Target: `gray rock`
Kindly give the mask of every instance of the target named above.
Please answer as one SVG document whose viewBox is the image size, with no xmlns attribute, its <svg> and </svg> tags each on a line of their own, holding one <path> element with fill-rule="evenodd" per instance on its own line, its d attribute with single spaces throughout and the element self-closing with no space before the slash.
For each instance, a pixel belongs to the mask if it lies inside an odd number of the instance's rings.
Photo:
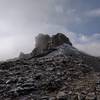
<svg viewBox="0 0 100 100">
<path fill-rule="evenodd" d="M 97 100 L 96 94 L 93 92 L 89 93 L 88 93 L 86 97 L 86 100 Z"/>
<path fill-rule="evenodd" d="M 59 100 L 98 100 L 100 91 L 99 91 L 100 86 L 99 82 L 96 81 L 99 80 L 100 76 L 97 76 L 96 72 L 91 67 L 86 64 L 80 56 L 81 53 L 75 48 L 72 45 L 67 37 L 60 33 L 58 33 L 58 34 L 51 37 L 47 35 L 42 35 L 37 38 L 37 42 L 36 47 L 30 55 L 30 57 L 27 55 L 22 55 L 22 58 L 21 58 L 11 61 L 4 62 L 0 63 L 0 100 L 5 100 L 9 98 L 9 100 Z M 42 43 L 42 45 L 44 41 L 47 42 L 43 47 L 39 45 Z M 42 42 L 40 43 L 39 44 L 39 40 L 40 38 Z"/>
</svg>

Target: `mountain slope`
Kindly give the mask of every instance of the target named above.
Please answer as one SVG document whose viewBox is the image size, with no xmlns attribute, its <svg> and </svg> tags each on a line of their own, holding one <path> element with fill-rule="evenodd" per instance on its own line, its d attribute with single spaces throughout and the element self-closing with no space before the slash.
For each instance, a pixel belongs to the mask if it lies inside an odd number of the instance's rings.
<svg viewBox="0 0 100 100">
<path fill-rule="evenodd" d="M 59 32 L 58 34 L 51 37 L 47 38 L 49 36 L 46 36 L 46 44 L 44 44 L 45 38 L 45 35 L 42 35 L 42 37 L 39 36 L 39 40 L 37 40 L 36 48 L 29 54 L 22 54 L 19 59 L 13 60 L 15 61 L 2 62 L 0 65 L 0 100 L 100 100 L 100 84 L 99 80 L 100 78 L 100 74 L 96 72 L 95 73 L 94 67 L 87 64 L 85 60 L 88 59 L 93 59 L 91 60 L 96 59 L 95 57 L 91 58 L 93 56 L 89 56 L 79 51 L 75 48 L 72 45 L 72 44 L 69 39 Z M 43 43 L 44 45 L 42 46 Z M 90 63 L 92 62 L 87 62 Z"/>
</svg>

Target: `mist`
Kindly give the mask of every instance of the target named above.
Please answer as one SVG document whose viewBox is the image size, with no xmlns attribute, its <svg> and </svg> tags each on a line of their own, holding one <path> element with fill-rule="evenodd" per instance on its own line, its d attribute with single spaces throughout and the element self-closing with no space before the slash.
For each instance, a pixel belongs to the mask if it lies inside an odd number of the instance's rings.
<svg viewBox="0 0 100 100">
<path fill-rule="evenodd" d="M 87 1 L 89 2 L 84 1 L 84 2 L 77 0 L 75 2 L 71 0 L 23 0 L 0 0 L 0 60 L 4 60 L 9 59 L 16 57 L 21 53 L 19 52 L 29 53 L 34 49 L 35 43 L 35 38 L 39 33 L 50 34 L 50 35 L 58 33 L 63 33 L 70 38 L 74 46 L 83 51 L 95 56 L 100 56 L 100 45 L 99 47 L 100 39 L 100 35 L 95 36 L 95 34 L 99 34 L 100 33 L 99 22 L 99 5 L 91 2 L 91 0 Z M 92 5 L 95 8 L 91 9 Z M 78 3 L 80 3 L 80 6 L 78 6 Z M 88 6 L 85 4 L 89 4 Z M 95 15 L 96 12 L 96 17 Z"/>
</svg>

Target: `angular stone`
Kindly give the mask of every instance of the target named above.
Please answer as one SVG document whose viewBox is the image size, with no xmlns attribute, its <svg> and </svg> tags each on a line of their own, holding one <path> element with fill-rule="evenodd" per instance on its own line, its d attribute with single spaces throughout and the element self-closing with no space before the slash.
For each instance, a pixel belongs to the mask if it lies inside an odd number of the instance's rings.
<svg viewBox="0 0 100 100">
<path fill-rule="evenodd" d="M 94 92 L 90 92 L 92 93 L 88 93 L 86 97 L 86 100 L 97 100 L 97 98 Z"/>
</svg>

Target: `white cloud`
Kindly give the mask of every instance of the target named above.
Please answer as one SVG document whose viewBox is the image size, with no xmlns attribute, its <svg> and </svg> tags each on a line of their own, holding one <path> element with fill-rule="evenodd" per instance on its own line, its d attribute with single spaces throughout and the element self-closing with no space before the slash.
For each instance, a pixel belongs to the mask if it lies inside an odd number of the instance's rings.
<svg viewBox="0 0 100 100">
<path fill-rule="evenodd" d="M 94 56 L 100 56 L 100 34 L 98 33 L 93 34 L 89 35 L 81 34 L 74 33 L 70 33 L 69 35 L 68 33 L 69 39 L 70 37 L 74 46 L 75 47 L 82 51 Z"/>
<path fill-rule="evenodd" d="M 35 45 L 34 40 L 34 35 L 33 34 L 27 35 L 29 34 L 24 35 L 26 34 L 20 34 L 22 35 L 17 34 L 19 35 L 14 35 L 16 36 L 12 35 L 8 37 L 0 37 L 0 60 L 4 60 L 16 57 L 18 57 L 18 56 L 21 51 L 25 53 L 28 53 L 32 51 L 34 47 L 34 43 Z"/>
<path fill-rule="evenodd" d="M 57 6 L 55 7 L 56 11 L 56 12 L 61 13 L 65 12 L 64 11 L 63 7 L 61 6 Z"/>
<path fill-rule="evenodd" d="M 86 12 L 86 15 L 90 17 L 100 17 L 100 8 L 96 9 L 94 9 Z"/>
<path fill-rule="evenodd" d="M 13 55 L 13 51 L 14 47 L 13 49 L 14 46 L 13 39 L 9 37 L 7 38 L 0 38 L 0 60 L 3 59 L 1 60 L 6 59 L 7 56 L 8 58 L 12 56 L 10 55 Z"/>
<path fill-rule="evenodd" d="M 16 55 L 17 57 L 20 51 L 27 53 L 32 51 L 31 50 L 34 48 L 34 37 L 39 33 L 52 33 L 54 34 L 58 32 L 62 32 L 64 33 L 69 32 L 68 36 L 69 36 L 71 40 L 74 44 L 76 46 L 80 49 L 80 48 L 84 48 L 81 50 L 85 50 L 84 47 L 86 42 L 89 42 L 93 40 L 95 43 L 97 37 L 99 37 L 99 36 L 89 37 L 82 35 L 72 33 L 68 28 L 69 25 L 78 24 L 76 23 L 81 23 L 82 21 L 81 17 L 77 11 L 74 7 L 69 7 L 70 3 L 69 5 L 69 0 L 0 0 L 0 60 L 2 60 L 15 57 Z M 90 15 L 94 15 L 94 14 L 99 16 L 100 15 L 99 11 L 100 9 L 96 10 L 98 11 L 92 11 L 91 10 Z M 83 43 L 85 44 L 81 46 L 77 46 L 82 44 L 81 43 Z M 92 48 L 94 46 L 91 46 L 91 50 Z M 95 37 L 95 41 L 94 41 L 94 37 Z M 97 43 L 93 44 L 96 45 L 96 44 Z M 100 50 L 99 47 L 98 50 Z"/>
<path fill-rule="evenodd" d="M 76 44 L 75 46 L 80 50 L 94 56 L 100 56 L 100 43 L 97 42 L 93 43 L 92 41 L 92 43 L 81 45 L 83 44 Z"/>
</svg>

